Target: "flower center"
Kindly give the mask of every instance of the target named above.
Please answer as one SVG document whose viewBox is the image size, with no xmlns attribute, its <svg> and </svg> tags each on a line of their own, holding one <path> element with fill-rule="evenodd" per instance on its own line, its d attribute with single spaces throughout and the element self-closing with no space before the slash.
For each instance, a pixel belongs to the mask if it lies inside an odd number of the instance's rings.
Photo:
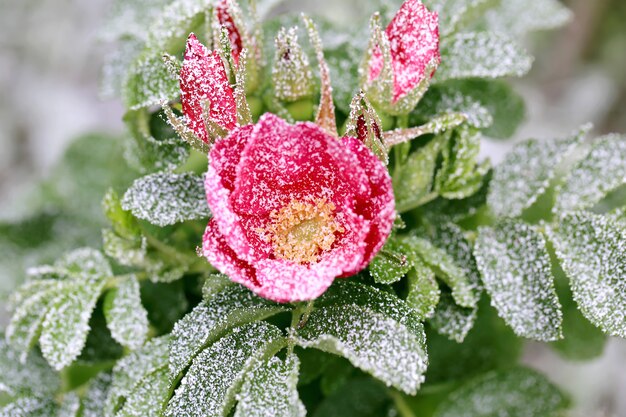
<svg viewBox="0 0 626 417">
<path fill-rule="evenodd" d="M 318 261 L 322 252 L 330 250 L 336 239 L 335 232 L 344 233 L 344 228 L 340 226 L 333 215 L 336 206 L 325 199 L 316 199 L 311 202 L 305 202 L 297 200 L 293 200 L 287 205 L 279 210 L 274 210 L 270 215 L 272 222 L 264 231 L 266 240 L 272 242 L 274 253 L 276 257 L 293 261 L 299 263 L 309 263 Z"/>
</svg>

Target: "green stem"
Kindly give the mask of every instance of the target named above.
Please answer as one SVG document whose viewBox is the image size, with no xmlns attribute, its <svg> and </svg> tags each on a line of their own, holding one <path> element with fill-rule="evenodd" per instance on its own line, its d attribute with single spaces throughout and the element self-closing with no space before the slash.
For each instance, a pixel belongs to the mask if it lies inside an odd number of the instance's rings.
<svg viewBox="0 0 626 417">
<path fill-rule="evenodd" d="M 305 305 L 301 303 L 293 309 L 291 322 L 289 331 L 290 335 L 288 339 L 288 353 L 291 354 L 295 346 L 295 340 L 294 336 L 297 330 L 302 329 L 306 324 L 311 313 L 313 309 L 314 301 L 310 300 Z"/>
<path fill-rule="evenodd" d="M 438 197 L 438 192 L 432 192 L 427 194 L 415 202 L 410 204 L 397 207 L 398 213 L 405 213 L 432 201 Z"/>
<path fill-rule="evenodd" d="M 396 409 L 401 417 L 417 417 L 413 411 L 410 407 L 405 400 L 403 395 L 397 391 L 394 390 L 390 390 L 390 395 L 394 403 Z"/>
</svg>

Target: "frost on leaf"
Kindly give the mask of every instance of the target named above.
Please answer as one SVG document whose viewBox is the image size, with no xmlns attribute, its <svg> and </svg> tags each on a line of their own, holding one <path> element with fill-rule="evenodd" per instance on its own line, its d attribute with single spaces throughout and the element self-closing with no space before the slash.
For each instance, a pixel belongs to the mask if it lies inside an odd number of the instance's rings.
<svg viewBox="0 0 626 417">
<path fill-rule="evenodd" d="M 123 406 L 114 417 L 161 417 L 166 403 L 169 398 L 170 394 L 169 390 L 170 386 L 170 382 L 168 378 L 168 373 L 167 366 L 163 365 L 162 367 L 141 379 L 133 391 L 127 397 Z"/>
<path fill-rule="evenodd" d="M 82 417 L 105 417 L 104 410 L 109 389 L 111 382 L 111 374 L 104 372 L 102 372 L 92 379 L 89 383 L 89 385 L 83 397 Z"/>
<path fill-rule="evenodd" d="M 147 256 L 147 242 L 144 237 L 136 239 L 125 239 L 117 235 L 116 233 L 109 229 L 102 230 L 103 249 L 106 255 L 116 260 L 119 264 L 127 266 L 140 266 L 145 265 Z"/>
<path fill-rule="evenodd" d="M 446 291 L 442 293 L 438 304 L 432 317 L 429 321 L 430 325 L 440 334 L 445 336 L 461 344 L 468 333 L 472 328 L 476 319 L 478 308 L 467 308 L 458 306 L 454 301 L 450 293 Z"/>
<path fill-rule="evenodd" d="M 409 272 L 408 277 L 408 293 L 405 300 L 408 305 L 415 310 L 420 317 L 427 318 L 431 317 L 434 313 L 435 307 L 439 301 L 440 294 L 440 290 L 435 278 L 435 274 L 419 257 L 412 260 L 412 268 Z"/>
<path fill-rule="evenodd" d="M 48 417 L 56 415 L 57 408 L 55 404 L 52 400 L 33 397 L 21 397 L 12 402 L 7 405 L 0 407 L 0 417 Z"/>
<path fill-rule="evenodd" d="M 452 393 L 447 401 L 442 402 L 434 415 L 438 417 L 457 417 L 461 416 L 484 417 L 498 416 L 517 417 L 555 417 L 563 415 L 563 411 L 567 408 L 569 401 L 559 390 L 542 375 L 532 370 L 525 368 L 515 368 L 507 370 L 492 371 L 476 379 L 470 381 Z"/>
<path fill-rule="evenodd" d="M 553 242 L 562 267 L 569 279 L 574 299 L 585 317 L 609 335 L 626 337 L 626 256 L 626 230 L 602 216 L 581 212 L 562 216 L 559 226 L 550 230 L 550 237 Z"/>
<path fill-rule="evenodd" d="M 188 220 L 201 219 L 206 219 L 210 214 L 206 201 L 203 180 L 200 176 L 190 173 L 177 174 L 157 173 L 137 179 L 124 195 L 122 202 L 122 206 L 125 210 L 129 210 L 137 217 L 161 227 Z"/>
<path fill-rule="evenodd" d="M 426 0 L 425 3 L 431 6 L 434 11 L 438 12 L 440 21 L 440 33 L 444 36 L 454 33 L 473 23 L 479 18 L 483 16 L 486 11 L 498 5 L 500 0 Z"/>
<path fill-rule="evenodd" d="M 381 383 L 371 378 L 361 377 L 348 380 L 335 391 L 324 399 L 319 405 L 312 417 L 367 417 L 380 416 L 382 408 L 389 400 L 389 390 Z"/>
<path fill-rule="evenodd" d="M 224 290 L 212 296 L 209 301 L 200 304 L 178 322 L 173 329 L 169 355 L 169 370 L 172 378 L 177 378 L 199 352 L 205 347 L 220 337 L 230 328 L 257 320 L 261 320 L 284 310 L 281 306 L 256 296 L 250 291 L 239 285 L 232 285 L 224 288 Z"/>
<path fill-rule="evenodd" d="M 164 336 L 150 340 L 142 348 L 130 354 L 117 362 L 113 370 L 112 381 L 109 389 L 105 406 L 105 415 L 110 416 L 114 415 L 123 403 L 124 399 L 131 395 L 143 379 L 147 378 L 167 365 L 168 356 L 169 336 Z"/>
<path fill-rule="evenodd" d="M 459 33 L 443 40 L 441 48 L 442 60 L 436 74 L 436 81 L 439 82 L 450 79 L 471 78 L 497 78 L 511 76 L 521 77 L 530 70 L 533 59 L 524 49 L 503 35 L 495 32 L 471 32 L 467 33 Z"/>
<path fill-rule="evenodd" d="M 71 278 L 81 281 L 94 283 L 112 276 L 112 272 L 111 267 L 108 261 L 100 251 L 90 248 L 80 248 L 72 251 L 66 254 L 62 257 L 54 264 L 54 268 L 64 277 Z"/>
<path fill-rule="evenodd" d="M 557 197 L 556 204 L 554 209 L 556 213 L 586 209 L 592 207 L 608 194 L 626 183 L 626 136 L 613 134 L 597 139 L 593 144 L 589 153 L 586 157 L 577 163 L 567 176 L 563 183 L 557 190 Z"/>
<path fill-rule="evenodd" d="M 4 339 L 4 334 L 0 333 L 0 392 L 13 397 L 24 395 L 44 396 L 54 394 L 60 388 L 61 382 L 59 377 L 39 354 L 33 351 L 23 358 L 21 352 L 15 350 L 8 345 Z"/>
<path fill-rule="evenodd" d="M 141 58 L 132 65 L 128 72 L 125 84 L 122 92 L 124 101 L 128 109 L 135 110 L 150 106 L 157 105 L 164 101 L 169 101 L 175 99 L 179 93 L 178 79 L 172 75 L 163 61 L 162 52 L 152 52 L 144 58 Z"/>
<path fill-rule="evenodd" d="M 411 264 L 402 249 L 397 238 L 392 237 L 387 240 L 385 245 L 369 264 L 369 270 L 370 274 L 376 283 L 387 284 L 391 284 L 400 280 L 411 268 Z"/>
<path fill-rule="evenodd" d="M 104 314 L 107 321 L 107 325 L 114 339 L 121 344 L 134 350 L 142 346 L 147 336 L 149 327 L 147 312 L 141 303 L 139 283 L 134 275 L 123 281 L 106 295 L 104 303 Z"/>
<path fill-rule="evenodd" d="M 165 412 L 165 417 L 191 417 L 218 416 L 227 415 L 234 403 L 236 394 L 243 382 L 245 376 L 261 361 L 271 356 L 284 346 L 285 340 L 280 330 L 276 327 L 264 322 L 256 322 L 236 329 L 200 353 L 193 361 L 189 369 L 169 403 Z"/>
<path fill-rule="evenodd" d="M 475 255 L 485 288 L 491 297 L 491 302 L 499 314 L 517 335 L 542 341 L 553 341 L 562 338 L 562 316 L 561 307 L 555 291 L 550 261 L 544 238 L 530 226 L 520 222 L 506 221 L 492 227 L 483 227 L 479 229 L 479 234 L 475 244 Z"/>
<path fill-rule="evenodd" d="M 542 141 L 533 139 L 525 141 L 515 146 L 512 151 L 508 153 L 503 162 L 495 168 L 488 195 L 488 203 L 493 213 L 499 217 L 515 217 L 521 215 L 524 210 L 532 205 L 546 190 L 554 177 L 557 167 L 584 138 L 587 128 L 582 128 L 580 131 L 569 137 L 550 141 Z"/>
<path fill-rule="evenodd" d="M 43 355 L 56 370 L 60 370 L 70 364 L 81 352 L 85 344 L 89 329 L 89 321 L 97 301 L 104 286 L 104 281 L 83 281 L 74 283 L 71 288 L 65 288 L 63 292 L 52 304 L 43 322 L 40 340 L 40 344 Z"/>
<path fill-rule="evenodd" d="M 74 391 L 69 393 L 65 394 L 55 416 L 56 417 L 77 417 L 81 406 L 81 402 L 79 397 Z"/>
<path fill-rule="evenodd" d="M 562 2 L 558 0 L 534 0 L 530 2 L 526 0 L 502 0 L 497 8 L 487 12 L 485 20 L 487 25 L 490 29 L 495 31 L 509 34 L 514 37 L 518 37 L 532 31 L 551 29 L 556 28 L 565 24 L 571 19 L 572 15 L 571 11 L 562 5 Z"/>
<path fill-rule="evenodd" d="M 297 387 L 298 379 L 299 361 L 297 356 L 291 354 L 284 360 L 274 357 L 264 363 L 248 374 L 240 391 L 236 398 L 238 403 L 234 417 L 263 417 L 267 416 L 280 417 L 302 417 L 306 416 L 306 410 L 299 397 Z"/>
<path fill-rule="evenodd" d="M 305 325 L 297 334 L 297 343 L 306 348 L 315 348 L 345 357 L 356 367 L 371 374 L 385 383 L 409 394 L 414 394 L 424 379 L 423 375 L 427 366 L 427 357 L 424 340 L 417 336 L 406 326 L 388 316 L 354 304 L 324 307 L 313 312 Z"/>
</svg>

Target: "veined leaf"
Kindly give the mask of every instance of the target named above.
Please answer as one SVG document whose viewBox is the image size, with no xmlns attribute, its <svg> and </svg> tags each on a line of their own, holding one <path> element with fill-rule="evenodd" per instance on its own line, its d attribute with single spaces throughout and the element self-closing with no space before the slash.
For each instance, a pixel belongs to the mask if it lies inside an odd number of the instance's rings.
<svg viewBox="0 0 626 417">
<path fill-rule="evenodd" d="M 515 37 L 522 36 L 529 32 L 556 28 L 566 23 L 572 16 L 571 11 L 562 5 L 561 1 L 555 0 L 534 0 L 530 2 L 523 0 L 502 0 L 499 7 L 487 12 L 485 22 L 490 29 L 498 32 L 507 33 Z"/>
<path fill-rule="evenodd" d="M 434 329 L 440 334 L 461 344 L 473 326 L 477 316 L 478 307 L 469 308 L 461 307 L 457 305 L 449 292 L 443 292 L 440 298 L 433 315 L 429 322 Z"/>
<path fill-rule="evenodd" d="M 122 281 L 115 289 L 108 292 L 105 298 L 104 305 L 104 314 L 107 321 L 107 325 L 114 339 L 121 344 L 132 349 L 136 349 L 142 346 L 147 337 L 149 324 L 146 310 L 141 303 L 139 283 L 134 275 Z"/>
<path fill-rule="evenodd" d="M 75 279 L 79 281 L 87 281 L 93 283 L 99 282 L 113 275 L 110 264 L 103 254 L 99 251 L 91 248 L 79 248 L 63 255 L 54 265 L 55 268 L 67 277 Z"/>
<path fill-rule="evenodd" d="M 108 229 L 102 230 L 103 249 L 106 254 L 122 265 L 129 266 L 143 266 L 146 264 L 147 250 L 147 242 L 145 238 L 132 239 L 132 240 L 125 239 L 119 236 L 112 230 Z"/>
<path fill-rule="evenodd" d="M 57 408 L 53 400 L 34 397 L 21 397 L 1 408 L 0 409 L 0 417 L 48 417 L 56 415 Z"/>
<path fill-rule="evenodd" d="M 412 259 L 412 268 L 408 274 L 408 294 L 405 300 L 407 304 L 417 312 L 422 318 L 428 318 L 432 316 L 436 306 L 439 301 L 440 294 L 440 290 L 435 278 L 435 273 L 419 258 Z"/>
<path fill-rule="evenodd" d="M 369 271 L 375 282 L 383 284 L 391 284 L 400 280 L 411 268 L 411 264 L 402 250 L 398 239 L 393 236 L 388 239 L 383 248 L 374 258 L 369 265 Z"/>
<path fill-rule="evenodd" d="M 559 390 L 542 375 L 532 370 L 525 368 L 515 368 L 510 370 L 493 371 L 467 383 L 452 393 L 447 400 L 443 401 L 436 412 L 434 417 L 456 417 L 460 416 L 487 417 L 498 415 L 504 415 L 512 417 L 557 417 L 563 415 L 563 411 L 567 408 L 569 401 Z"/>
<path fill-rule="evenodd" d="M 141 379 L 133 390 L 127 397 L 123 406 L 115 416 L 118 417 L 161 417 L 164 408 L 170 395 L 170 382 L 168 376 L 168 371 L 167 366 L 165 363 L 163 366 Z"/>
<path fill-rule="evenodd" d="M 286 341 L 280 329 L 265 322 L 255 322 L 236 329 L 200 353 L 193 361 L 189 369 L 168 405 L 164 415 L 168 417 L 177 417 L 183 415 L 191 417 L 207 417 L 212 416 L 219 417 L 227 414 L 234 404 L 236 394 L 241 386 L 246 375 L 260 362 L 266 360 L 286 345 Z"/>
<path fill-rule="evenodd" d="M 272 357 L 269 361 L 260 365 L 247 376 L 240 392 L 236 397 L 238 402 L 235 417 L 264 417 L 270 415 L 274 417 L 302 417 L 306 416 L 306 410 L 299 397 L 297 389 L 299 362 L 297 356 L 291 354 L 284 361 L 276 357 Z"/>
<path fill-rule="evenodd" d="M 104 372 L 102 372 L 90 381 L 89 386 L 83 397 L 82 417 L 104 417 L 105 415 L 107 397 L 111 382 L 111 374 Z"/>
<path fill-rule="evenodd" d="M 479 229 L 479 234 L 475 244 L 475 256 L 486 290 L 491 296 L 492 304 L 501 316 L 517 335 L 542 341 L 553 341 L 562 338 L 562 316 L 561 307 L 557 297 L 551 271 L 551 265 L 544 238 L 530 226 L 520 222 L 506 221 L 492 227 L 483 227 Z"/>
<path fill-rule="evenodd" d="M 389 399 L 388 390 L 384 385 L 377 381 L 370 378 L 356 378 L 346 382 L 344 385 L 332 394 L 324 399 L 314 413 L 312 417 L 378 417 L 382 415 L 384 405 Z"/>
<path fill-rule="evenodd" d="M 296 335 L 299 346 L 318 349 L 345 357 L 355 366 L 396 388 L 408 393 L 415 393 L 424 379 L 427 362 L 424 340 L 419 338 L 406 326 L 387 316 L 367 308 L 352 304 L 335 306 L 323 307 L 313 312 L 304 326 Z"/>
<path fill-rule="evenodd" d="M 202 178 L 192 173 L 175 174 L 157 173 L 137 179 L 124 195 L 121 206 L 126 210 L 130 210 L 135 216 L 158 226 L 165 226 L 188 220 L 209 218 L 210 214 L 206 201 L 204 187 Z"/>
<path fill-rule="evenodd" d="M 585 317 L 609 335 L 626 337 L 626 271 L 626 230 L 601 216 L 583 212 L 564 215 L 558 226 L 550 230 L 550 237 L 553 242 L 563 270 L 569 278 L 574 299 Z"/>
</svg>

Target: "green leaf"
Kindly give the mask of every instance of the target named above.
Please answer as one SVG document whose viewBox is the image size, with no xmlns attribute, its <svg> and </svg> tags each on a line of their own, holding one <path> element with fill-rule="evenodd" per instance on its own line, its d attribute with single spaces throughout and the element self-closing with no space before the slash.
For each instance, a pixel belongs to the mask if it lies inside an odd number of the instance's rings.
<svg viewBox="0 0 626 417">
<path fill-rule="evenodd" d="M 246 377 L 240 392 L 236 397 L 238 404 L 234 417 L 264 417 L 270 415 L 274 417 L 302 417 L 306 416 L 306 410 L 299 397 L 297 389 L 299 362 L 297 356 L 290 354 L 284 361 L 276 357 L 272 357 L 269 361 L 259 366 Z"/>
<path fill-rule="evenodd" d="M 247 323 L 269 317 L 285 310 L 284 307 L 256 296 L 249 290 L 239 285 L 227 286 L 222 292 L 215 295 L 207 302 L 200 304 L 176 324 L 172 332 L 172 338 L 170 347 L 169 364 L 171 378 L 177 378 L 201 350 L 219 338 L 229 329 Z"/>
<path fill-rule="evenodd" d="M 164 408 L 170 396 L 170 382 L 168 378 L 168 372 L 167 365 L 163 365 L 162 367 L 147 375 L 139 381 L 134 390 L 127 396 L 126 401 L 121 409 L 115 416 L 118 417 L 134 417 L 138 416 L 147 417 L 161 417 Z"/>
<path fill-rule="evenodd" d="M 255 322 L 236 329 L 200 353 L 193 361 L 187 373 L 176 390 L 174 396 L 170 401 L 165 412 L 165 417 L 174 417 L 182 415 L 193 417 L 227 415 L 235 401 L 235 396 L 246 376 L 258 363 L 268 359 L 284 346 L 286 342 L 279 328 L 264 322 Z"/>
<path fill-rule="evenodd" d="M 314 348 L 345 357 L 356 367 L 373 375 L 387 384 L 407 393 L 415 393 L 424 379 L 423 375 L 427 365 L 427 358 L 423 338 L 416 335 L 411 329 L 388 316 L 354 304 L 323 307 L 311 313 L 305 326 L 297 332 L 296 339 L 298 344 L 306 348 Z M 400 362 L 402 367 L 397 367 Z"/>
<path fill-rule="evenodd" d="M 377 381 L 370 378 L 365 378 L 361 377 L 350 380 L 339 389 L 329 396 L 327 396 L 319 405 L 312 417 L 379 417 L 384 415 L 384 407 L 389 400 L 388 390 L 384 385 Z"/>
<path fill-rule="evenodd" d="M 447 400 L 443 401 L 436 412 L 434 417 L 456 417 L 460 416 L 489 417 L 498 415 L 514 417 L 559 417 L 567 407 L 569 402 L 565 396 L 541 374 L 526 368 L 515 368 L 508 370 L 490 372 L 467 383 L 452 393 Z"/>
<path fill-rule="evenodd" d="M 391 284 L 398 281 L 408 272 L 411 267 L 410 263 L 403 252 L 399 240 L 392 235 L 387 241 L 382 249 L 369 264 L 369 271 L 375 282 L 383 284 Z"/>
<path fill-rule="evenodd" d="M 496 78 L 512 76 L 520 77 L 524 75 L 530 70 L 533 60 L 531 56 L 521 47 L 502 34 L 495 32 L 463 32 L 441 40 L 441 63 L 436 73 L 436 81 L 441 82 L 449 79 L 472 78 Z"/>
<path fill-rule="evenodd" d="M 102 233 L 103 249 L 106 255 L 116 260 L 119 264 L 127 266 L 135 266 L 137 267 L 146 266 L 147 256 L 147 241 L 144 237 L 137 239 L 126 239 L 119 236 L 113 231 L 109 229 L 103 229 Z"/>
<path fill-rule="evenodd" d="M 554 210 L 556 213 L 586 209 L 592 207 L 608 194 L 626 183 L 626 136 L 620 135 L 608 135 L 593 142 L 590 152 L 583 160 L 579 161 L 569 173 L 562 184 L 557 190 L 557 198 Z"/>
<path fill-rule="evenodd" d="M 142 346 L 146 339 L 148 332 L 148 320 L 147 313 L 141 302 L 139 283 L 134 275 L 121 281 L 115 289 L 109 291 L 105 298 L 103 307 L 108 327 L 114 339 L 122 345 L 134 350 Z"/>
<path fill-rule="evenodd" d="M 149 377 L 167 365 L 169 348 L 169 334 L 149 341 L 140 349 L 131 353 L 117 362 L 113 370 L 112 379 L 108 393 L 105 408 L 105 415 L 110 416 L 114 415 L 122 405 L 125 398 L 128 398 L 136 389 L 140 385 L 141 381 Z"/>
<path fill-rule="evenodd" d="M 472 24 L 488 10 L 497 6 L 500 4 L 500 0 L 432 0 L 424 2 L 429 6 L 430 10 L 436 11 L 439 15 L 439 25 L 442 37 L 456 32 Z"/>
<path fill-rule="evenodd" d="M 562 313 L 554 285 L 550 261 L 543 236 L 530 226 L 520 222 L 506 221 L 492 227 L 481 227 L 475 244 L 475 256 L 486 290 L 490 294 L 493 306 L 517 335 L 542 341 L 552 341 L 562 338 Z"/>
<path fill-rule="evenodd" d="M 42 333 L 40 339 L 40 344 L 43 355 L 56 370 L 60 370 L 76 359 L 84 347 L 89 329 L 88 323 L 104 285 L 104 281 L 82 281 L 76 283 L 70 288 L 66 288 L 60 296 L 56 298 L 46 316 L 42 325 Z"/>
<path fill-rule="evenodd" d="M 474 287 L 463 270 L 457 265 L 452 257 L 444 250 L 437 247 L 425 239 L 414 237 L 409 237 L 405 241 L 408 246 L 431 268 L 435 271 L 436 275 L 446 283 L 452 290 L 452 294 L 456 302 L 463 307 L 474 307 L 478 300 Z"/>
<path fill-rule="evenodd" d="M 443 135 L 432 140 L 422 147 L 411 153 L 404 164 L 396 168 L 393 177 L 393 185 L 397 211 L 401 213 L 408 211 L 420 205 L 424 202 L 424 198 L 430 193 L 433 183 L 433 173 L 436 167 L 437 157 L 443 146 L 446 138 Z"/>
<path fill-rule="evenodd" d="M 83 282 L 97 283 L 113 275 L 110 264 L 103 254 L 99 251 L 91 248 L 78 248 L 64 255 L 53 265 L 59 272 L 67 277 Z"/>
<path fill-rule="evenodd" d="M 0 409 L 0 417 L 48 417 L 56 415 L 56 406 L 52 400 L 33 397 L 22 397 L 1 408 Z"/>
<path fill-rule="evenodd" d="M 463 342 L 468 333 L 472 328 L 476 319 L 478 308 L 466 308 L 458 306 L 450 293 L 446 291 L 442 293 L 433 316 L 429 321 L 430 325 L 440 334 L 459 343 Z"/>
<path fill-rule="evenodd" d="M 583 212 L 564 215 L 557 227 L 550 229 L 550 236 L 563 270 L 569 278 L 573 296 L 584 316 L 606 333 L 613 336 L 626 337 L 626 282 L 623 278 L 626 274 L 626 230 L 616 225 L 606 218 L 601 216 Z"/>
<path fill-rule="evenodd" d="M 546 191 L 554 177 L 559 164 L 566 159 L 568 154 L 582 141 L 587 131 L 586 126 L 570 137 L 550 141 L 528 140 L 517 145 L 507 155 L 502 163 L 495 168 L 493 177 L 488 195 L 488 203 L 493 213 L 499 217 L 516 217 L 521 215 L 524 210 L 528 208 Z"/>
<path fill-rule="evenodd" d="M 203 300 L 208 301 L 221 292 L 227 287 L 236 284 L 232 281 L 224 274 L 219 273 L 215 273 L 207 276 L 202 288 L 202 292 Z"/>
<path fill-rule="evenodd" d="M 405 300 L 408 305 L 415 310 L 420 317 L 427 318 L 432 317 L 436 306 L 439 301 L 440 294 L 440 290 L 435 279 L 435 273 L 419 258 L 412 259 L 412 268 L 408 274 L 408 294 Z"/>
<path fill-rule="evenodd" d="M 54 395 L 60 387 L 61 383 L 59 376 L 53 371 L 42 357 L 34 351 L 30 352 L 25 358 L 22 353 L 11 348 L 5 341 L 4 334 L 0 333 L 0 393 L 4 392 L 10 396 L 33 395 L 39 397 L 49 395 Z"/>
<path fill-rule="evenodd" d="M 202 178 L 192 173 L 175 174 L 157 173 L 137 179 L 124 195 L 122 202 L 122 206 L 125 210 L 129 210 L 137 217 L 161 227 L 188 220 L 209 218 L 210 214 L 206 200 L 203 182 Z"/>
<path fill-rule="evenodd" d="M 81 402 L 79 396 L 75 392 L 71 392 L 64 395 L 63 399 L 58 409 L 55 417 L 78 417 L 81 406 Z"/>
<path fill-rule="evenodd" d="M 534 0 L 531 2 L 523 0 L 502 0 L 500 6 L 488 12 L 486 16 L 486 23 L 489 28 L 497 32 L 507 33 L 516 38 L 532 31 L 551 29 L 559 27 L 565 24 L 572 17 L 572 13 L 557 0 Z"/>
<path fill-rule="evenodd" d="M 82 417 L 105 417 L 106 402 L 111 382 L 111 374 L 104 372 L 99 374 L 94 378 L 90 382 L 86 392 L 83 397 Z"/>
<path fill-rule="evenodd" d="M 122 93 L 126 107 L 133 110 L 160 104 L 165 101 L 170 101 L 177 97 L 179 93 L 179 82 L 177 77 L 173 76 L 163 61 L 163 53 L 161 49 L 155 52 L 149 51 L 133 63 L 128 71 Z"/>
<path fill-rule="evenodd" d="M 136 220 L 129 211 L 123 209 L 120 197 L 113 189 L 109 189 L 102 200 L 102 204 L 106 217 L 110 222 L 116 234 L 126 239 L 133 239 L 139 236 L 141 232 L 140 228 Z"/>
</svg>

